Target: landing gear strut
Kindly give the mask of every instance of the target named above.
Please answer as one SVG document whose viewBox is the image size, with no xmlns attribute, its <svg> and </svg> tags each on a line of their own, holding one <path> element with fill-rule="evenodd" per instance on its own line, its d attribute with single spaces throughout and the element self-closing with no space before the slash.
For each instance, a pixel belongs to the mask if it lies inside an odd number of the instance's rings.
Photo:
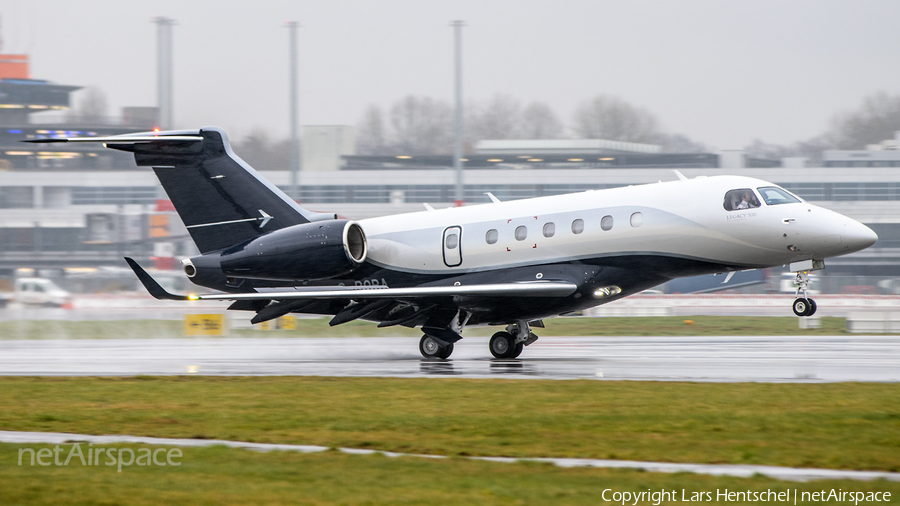
<svg viewBox="0 0 900 506">
<path fill-rule="evenodd" d="M 528 321 L 522 321 L 507 326 L 506 331 L 496 332 L 490 340 L 489 345 L 490 352 L 495 358 L 502 359 L 508 359 L 517 358 L 522 352 L 524 348 L 537 340 L 539 337 L 532 333 Z M 539 326 L 543 327 L 542 322 Z"/>
<path fill-rule="evenodd" d="M 421 339 L 419 345 L 420 353 L 426 358 L 436 358 L 445 359 L 449 358 L 454 349 L 454 343 L 462 338 L 462 333 L 472 314 L 460 310 L 448 321 L 445 319 L 434 322 L 431 320 L 426 321 L 422 328 L 425 333 Z"/>
<path fill-rule="evenodd" d="M 809 284 L 808 271 L 805 270 L 797 272 L 796 281 L 798 287 L 796 295 L 799 297 L 792 303 L 792 310 L 797 317 L 811 316 L 816 313 L 817 306 L 814 300 L 809 298 L 807 293 Z"/>
</svg>

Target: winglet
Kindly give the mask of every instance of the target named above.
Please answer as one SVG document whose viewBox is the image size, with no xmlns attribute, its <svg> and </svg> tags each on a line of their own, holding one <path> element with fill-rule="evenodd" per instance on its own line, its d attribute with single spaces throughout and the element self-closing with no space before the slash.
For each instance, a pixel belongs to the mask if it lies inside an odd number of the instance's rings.
<svg viewBox="0 0 900 506">
<path fill-rule="evenodd" d="M 673 171 L 681 181 L 685 181 L 689 179 L 688 178 L 682 174 L 679 170 L 675 169 L 673 169 Z"/>
<path fill-rule="evenodd" d="M 187 296 L 171 294 L 164 289 L 135 261 L 131 258 L 125 256 L 125 261 L 127 262 L 143 285 L 154 298 L 161 300 L 192 300 Z"/>
<path fill-rule="evenodd" d="M 485 196 L 486 195 L 490 198 L 493 203 L 499 203 L 501 202 L 500 199 L 499 199 L 490 192 L 485 192 Z"/>
</svg>

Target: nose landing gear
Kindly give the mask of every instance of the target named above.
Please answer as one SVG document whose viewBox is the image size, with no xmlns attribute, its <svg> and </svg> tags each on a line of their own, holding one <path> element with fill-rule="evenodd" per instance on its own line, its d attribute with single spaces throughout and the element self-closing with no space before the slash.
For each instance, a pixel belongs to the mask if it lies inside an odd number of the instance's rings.
<svg viewBox="0 0 900 506">
<path fill-rule="evenodd" d="M 798 298 L 793 302 L 792 307 L 794 314 L 799 317 L 806 317 L 811 316 L 816 313 L 817 306 L 814 300 L 809 298 L 807 293 L 809 284 L 808 271 L 797 271 L 796 282 L 798 287 L 797 294 Z"/>
<path fill-rule="evenodd" d="M 807 316 L 812 316 L 815 312 L 817 308 L 815 301 L 812 299 L 801 298 L 797 298 L 793 303 L 792 308 L 795 315 L 800 317 Z"/>
</svg>

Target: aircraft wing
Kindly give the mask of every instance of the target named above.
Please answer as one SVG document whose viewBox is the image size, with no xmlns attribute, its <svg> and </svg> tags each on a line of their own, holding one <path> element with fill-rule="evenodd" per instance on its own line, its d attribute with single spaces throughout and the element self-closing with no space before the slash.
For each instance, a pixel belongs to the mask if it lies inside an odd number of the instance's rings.
<svg viewBox="0 0 900 506">
<path fill-rule="evenodd" d="M 163 288 L 131 258 L 124 258 L 150 294 L 158 299 L 179 300 L 270 300 L 385 299 L 411 299 L 435 297 L 471 296 L 507 297 L 511 296 L 528 297 L 564 297 L 573 293 L 578 287 L 573 283 L 564 281 L 538 281 L 467 285 L 457 284 L 446 286 L 426 286 L 399 288 L 377 287 L 312 287 L 305 289 L 299 288 L 291 290 L 282 289 L 252 293 L 213 294 L 201 295 L 178 295 L 170 293 Z"/>
<path fill-rule="evenodd" d="M 249 300 L 270 299 L 281 300 L 304 299 L 376 299 L 380 298 L 401 299 L 455 296 L 510 296 L 533 297 L 561 297 L 568 296 L 576 290 L 577 286 L 572 283 L 560 281 L 535 281 L 527 282 L 484 284 L 449 286 L 433 286 L 398 288 L 378 287 L 343 287 L 327 290 L 309 290 L 297 289 L 293 290 L 267 291 L 256 293 L 199 295 L 189 296 L 190 300 Z"/>
</svg>

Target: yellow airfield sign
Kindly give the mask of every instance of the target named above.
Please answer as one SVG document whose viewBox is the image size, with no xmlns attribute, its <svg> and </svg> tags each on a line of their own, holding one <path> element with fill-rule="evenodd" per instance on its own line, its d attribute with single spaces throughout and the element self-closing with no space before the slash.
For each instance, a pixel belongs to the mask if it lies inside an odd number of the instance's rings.
<svg viewBox="0 0 900 506">
<path fill-rule="evenodd" d="M 295 317 L 291 315 L 287 315 L 281 317 L 277 319 L 277 328 L 281 330 L 296 330 L 297 326 Z"/>
<path fill-rule="evenodd" d="M 275 321 L 265 321 L 258 324 L 257 328 L 260 330 L 296 330 L 297 326 L 296 321 L 296 317 L 289 315 L 278 317 Z"/>
<path fill-rule="evenodd" d="M 227 335 L 227 329 L 225 315 L 221 314 L 186 314 L 184 322 L 184 332 L 185 336 L 222 336 Z"/>
</svg>

